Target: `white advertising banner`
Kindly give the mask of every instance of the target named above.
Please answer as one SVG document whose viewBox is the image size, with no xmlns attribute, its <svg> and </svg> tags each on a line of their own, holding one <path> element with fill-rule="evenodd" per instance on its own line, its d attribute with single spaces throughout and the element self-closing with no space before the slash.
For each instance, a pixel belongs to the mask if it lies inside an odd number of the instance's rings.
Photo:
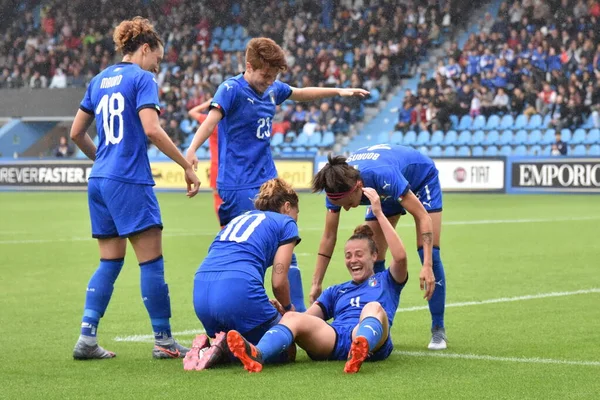
<svg viewBox="0 0 600 400">
<path fill-rule="evenodd" d="M 441 185 L 443 191 L 475 191 L 488 192 L 492 191 L 503 192 L 505 189 L 505 161 L 502 159 L 486 159 L 468 158 L 463 159 L 454 158 L 450 159 L 433 159 L 439 172 L 439 177 Z"/>
</svg>

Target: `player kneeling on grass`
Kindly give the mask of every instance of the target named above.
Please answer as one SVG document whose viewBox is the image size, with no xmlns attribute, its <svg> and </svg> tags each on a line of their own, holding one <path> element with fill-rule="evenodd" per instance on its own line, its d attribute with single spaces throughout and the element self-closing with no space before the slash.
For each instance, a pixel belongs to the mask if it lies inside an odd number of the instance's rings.
<svg viewBox="0 0 600 400">
<path fill-rule="evenodd" d="M 190 350 L 184 360 L 184 370 L 202 370 L 229 359 L 224 332 L 234 329 L 243 333 L 254 344 L 281 319 L 281 314 L 270 302 L 264 287 L 264 276 L 268 267 L 273 266 L 272 277 L 273 292 L 278 302 L 283 305 L 284 310 L 294 310 L 291 300 L 288 274 L 295 245 L 300 241 L 296 220 L 298 216 L 298 196 L 289 184 L 278 177 L 262 184 L 254 203 L 256 209 L 236 217 L 219 232 L 209 249 L 209 253 L 200 266 L 195 276 L 193 298 L 195 310 L 207 333 L 196 337 Z M 210 345 L 208 336 L 215 338 Z M 296 357 L 293 351 L 289 357 Z"/>
<path fill-rule="evenodd" d="M 385 359 L 391 354 L 393 347 L 390 331 L 400 298 L 400 294 L 408 279 L 406 251 L 398 235 L 383 213 L 378 195 L 373 188 L 361 188 L 371 202 L 372 211 L 378 220 L 390 249 L 393 259 L 389 269 L 374 274 L 374 264 L 378 256 L 372 230 L 366 225 L 359 226 L 345 244 L 345 262 L 352 279 L 345 283 L 328 287 L 305 313 L 286 312 L 279 323 L 267 331 L 255 347 L 241 334 L 234 330 L 227 332 L 227 342 L 230 350 L 243 364 L 247 371 L 260 372 L 264 364 L 276 359 L 296 342 L 314 360 L 347 360 L 344 371 L 348 373 L 357 373 L 365 360 L 376 361 Z M 335 319 L 331 324 L 324 321 Z"/>
</svg>

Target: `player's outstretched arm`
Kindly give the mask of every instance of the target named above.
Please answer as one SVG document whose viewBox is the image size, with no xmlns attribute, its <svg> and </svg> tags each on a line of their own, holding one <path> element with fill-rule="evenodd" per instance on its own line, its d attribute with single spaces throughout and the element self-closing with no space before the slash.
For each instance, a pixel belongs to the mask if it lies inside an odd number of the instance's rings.
<svg viewBox="0 0 600 400">
<path fill-rule="evenodd" d="M 93 121 L 94 120 L 94 116 L 85 112 L 80 109 L 77 113 L 73 122 L 70 133 L 70 137 L 82 152 L 90 159 L 94 161 L 96 157 L 96 147 L 89 135 L 87 134 L 87 130 Z"/>
<path fill-rule="evenodd" d="M 363 188 L 363 192 L 370 201 L 371 205 L 371 210 L 377 219 L 389 248 L 392 258 L 392 262 L 389 268 L 391 274 L 396 282 L 405 282 L 407 275 L 407 257 L 406 250 L 399 236 L 383 212 L 381 206 L 379 194 L 372 188 Z"/>
<path fill-rule="evenodd" d="M 211 98 L 200 104 L 192 108 L 188 111 L 188 115 L 192 118 L 196 120 L 198 120 L 201 113 L 208 109 L 212 100 L 212 96 Z"/>
<path fill-rule="evenodd" d="M 322 282 L 326 272 L 336 245 L 338 228 L 339 224 L 340 212 L 331 212 L 328 210 L 326 215 L 324 231 L 320 242 L 312 284 L 309 296 L 309 300 L 311 304 L 318 298 L 322 291 Z"/>
<path fill-rule="evenodd" d="M 221 112 L 213 108 L 209 113 L 205 121 L 200 125 L 195 134 L 191 144 L 186 153 L 186 158 L 188 162 L 192 165 L 194 170 L 197 170 L 198 159 L 196 155 L 196 152 L 201 145 L 209 138 L 213 131 L 216 126 L 222 118 Z"/>
<path fill-rule="evenodd" d="M 354 96 L 364 98 L 368 96 L 369 92 L 366 90 L 358 88 L 350 88 L 346 89 L 342 88 L 332 88 L 314 87 L 298 88 L 292 87 L 292 93 L 289 98 L 292 100 L 300 102 L 306 101 L 310 101 L 338 96 L 346 97 L 350 97 Z"/>
<path fill-rule="evenodd" d="M 272 280 L 272 287 L 274 296 L 281 305 L 285 311 L 294 310 L 291 300 L 288 274 L 293 252 L 296 242 L 292 242 L 279 247 L 276 253 L 273 261 Z"/>
</svg>

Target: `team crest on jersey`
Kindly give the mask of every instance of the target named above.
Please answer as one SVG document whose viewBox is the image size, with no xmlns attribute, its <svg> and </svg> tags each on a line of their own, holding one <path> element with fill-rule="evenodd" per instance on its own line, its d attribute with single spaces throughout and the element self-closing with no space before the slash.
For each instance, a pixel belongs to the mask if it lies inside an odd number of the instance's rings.
<svg viewBox="0 0 600 400">
<path fill-rule="evenodd" d="M 368 285 L 372 287 L 373 287 L 377 286 L 378 282 L 374 276 L 373 276 L 369 278 Z"/>
<path fill-rule="evenodd" d="M 275 94 L 272 90 L 271 92 L 270 90 L 269 95 L 271 102 L 275 105 L 276 103 L 275 98 Z"/>
</svg>

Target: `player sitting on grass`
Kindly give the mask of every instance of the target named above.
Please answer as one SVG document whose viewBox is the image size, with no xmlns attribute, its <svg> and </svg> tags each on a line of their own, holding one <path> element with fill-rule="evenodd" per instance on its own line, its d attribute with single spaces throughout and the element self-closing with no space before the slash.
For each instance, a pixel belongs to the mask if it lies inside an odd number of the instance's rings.
<svg viewBox="0 0 600 400">
<path fill-rule="evenodd" d="M 295 342 L 314 360 L 347 360 L 344 371 L 348 373 L 357 373 L 365 360 L 376 361 L 385 359 L 391 354 L 393 347 L 390 331 L 400 300 L 400 294 L 408 279 L 406 251 L 399 237 L 383 212 L 377 192 L 371 188 L 361 188 L 371 202 L 372 211 L 378 220 L 393 257 L 390 268 L 382 272 L 374 273 L 374 264 L 379 255 L 373 238 L 373 232 L 368 225 L 359 226 L 345 244 L 345 262 L 352 279 L 345 283 L 328 287 L 305 313 L 286 312 L 279 323 L 267 331 L 255 347 L 241 334 L 234 330 L 227 332 L 227 342 L 230 350 L 243 364 L 245 369 L 251 372 L 260 372 L 264 364 L 276 359 Z M 331 324 L 324 321 L 335 319 Z"/>
</svg>

